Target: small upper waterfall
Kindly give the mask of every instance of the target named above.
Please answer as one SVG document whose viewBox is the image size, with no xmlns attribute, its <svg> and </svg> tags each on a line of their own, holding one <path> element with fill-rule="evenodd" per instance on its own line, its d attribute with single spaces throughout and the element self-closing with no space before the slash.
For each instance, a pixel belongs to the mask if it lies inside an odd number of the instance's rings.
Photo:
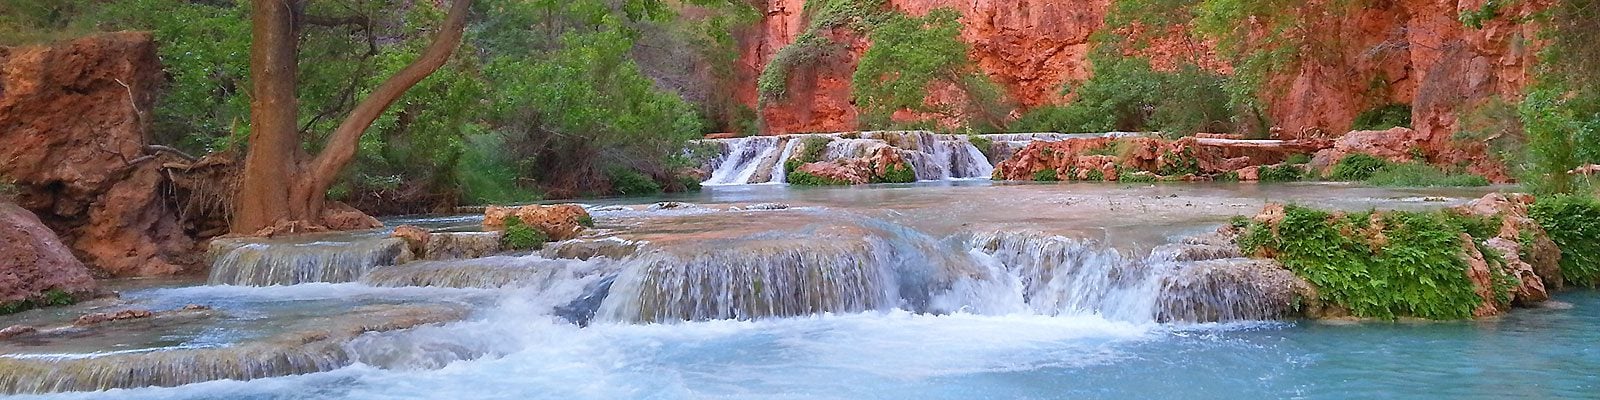
<svg viewBox="0 0 1600 400">
<path fill-rule="evenodd" d="M 802 134 L 778 136 L 759 136 L 731 139 L 707 139 L 700 142 L 714 144 L 721 154 L 709 161 L 703 168 L 709 174 L 703 185 L 728 185 L 774 183 L 787 183 L 786 164 L 797 156 L 797 151 L 815 138 L 825 140 L 825 149 L 819 151 L 817 159 L 807 161 L 824 161 L 868 156 L 883 146 L 889 146 L 911 166 L 918 180 L 929 181 L 956 179 L 989 178 L 994 170 L 984 152 L 973 145 L 966 135 L 944 135 L 923 131 L 870 131 L 868 132 L 824 134 Z"/>
</svg>

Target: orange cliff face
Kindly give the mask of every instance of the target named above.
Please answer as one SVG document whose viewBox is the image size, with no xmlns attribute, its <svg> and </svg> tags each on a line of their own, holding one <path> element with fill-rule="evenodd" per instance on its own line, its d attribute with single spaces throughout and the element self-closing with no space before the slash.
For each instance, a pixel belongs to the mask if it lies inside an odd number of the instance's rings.
<svg viewBox="0 0 1600 400">
<path fill-rule="evenodd" d="M 921 15 L 939 7 L 950 7 L 962 12 L 963 39 L 972 45 L 972 57 L 983 71 L 1005 88 L 1014 101 L 1025 108 L 1064 102 L 1061 86 L 1068 81 L 1087 78 L 1089 71 L 1086 57 L 1090 49 L 1089 38 L 1103 23 L 1109 0 L 1028 1 L 1024 0 L 891 0 L 891 6 L 914 15 Z M 802 68 L 790 74 L 785 98 L 769 105 L 760 113 L 769 134 L 846 131 L 857 129 L 855 108 L 851 101 L 850 83 L 856 62 L 870 44 L 860 33 L 836 30 L 825 34 L 837 42 L 846 44 L 847 51 L 812 68 Z M 742 84 L 737 93 L 739 100 L 755 109 L 757 103 L 756 79 L 775 54 L 806 30 L 806 22 L 802 16 L 805 0 L 774 0 L 769 2 L 761 25 L 746 32 L 739 66 Z M 939 102 L 959 96 L 936 92 Z"/>
<path fill-rule="evenodd" d="M 1428 157 L 1436 163 L 1460 161 L 1462 149 L 1448 141 L 1460 115 L 1493 96 L 1515 100 L 1530 81 L 1529 73 L 1537 48 L 1536 27 L 1515 22 L 1550 5 L 1550 0 L 1510 3 L 1480 29 L 1467 27 L 1458 19 L 1462 12 L 1482 8 L 1484 0 L 1401 0 L 1343 12 L 1307 12 L 1302 28 L 1288 33 L 1310 39 L 1296 61 L 1268 76 L 1264 102 L 1266 115 L 1286 135 L 1321 132 L 1336 136 L 1349 130 L 1355 117 L 1363 111 L 1392 102 L 1413 105 L 1413 128 L 1431 138 Z M 963 39 L 972 45 L 971 57 L 983 71 L 1003 87 L 1022 110 L 1071 101 L 1062 91 L 1063 84 L 1089 78 L 1090 35 L 1103 27 L 1111 0 L 890 0 L 894 8 L 918 16 L 938 7 L 951 7 L 962 13 Z M 844 131 L 857 129 L 857 112 L 851 101 L 850 81 L 857 59 L 871 44 L 857 32 L 833 31 L 824 34 L 846 45 L 847 51 L 789 75 L 786 97 L 760 111 L 768 134 Z M 753 108 L 757 106 L 756 78 L 776 53 L 805 31 L 804 0 L 771 0 L 762 23 L 743 34 L 738 99 Z M 1207 69 L 1228 73 L 1233 69 L 1214 54 L 1215 44 L 1190 38 L 1183 28 L 1173 28 L 1154 40 L 1137 54 L 1150 57 L 1157 69 L 1168 69 L 1181 59 L 1196 62 Z M 933 100 L 943 102 L 956 96 L 934 89 Z"/>
</svg>

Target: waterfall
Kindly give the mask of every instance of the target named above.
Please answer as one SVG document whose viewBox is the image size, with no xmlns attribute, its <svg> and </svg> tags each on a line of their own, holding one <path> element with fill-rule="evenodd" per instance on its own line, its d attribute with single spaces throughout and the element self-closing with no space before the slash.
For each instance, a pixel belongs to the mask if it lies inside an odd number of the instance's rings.
<svg viewBox="0 0 1600 400">
<path fill-rule="evenodd" d="M 701 184 L 706 185 L 747 184 L 761 166 L 765 159 L 776 155 L 779 138 L 768 136 L 753 136 L 732 140 L 720 162 L 712 173 L 711 177 Z"/>
<path fill-rule="evenodd" d="M 221 347 L 134 352 L 119 352 L 81 356 L 0 356 L 0 394 L 48 393 L 70 391 L 87 391 L 154 386 L 168 387 L 215 380 L 246 380 L 329 371 L 352 364 L 352 356 L 344 345 L 366 333 L 398 330 L 428 324 L 459 320 L 467 315 L 467 310 L 459 306 L 433 305 L 359 306 L 334 316 L 304 319 L 290 324 L 283 333 L 258 340 Z"/>
<path fill-rule="evenodd" d="M 713 172 L 703 185 L 737 185 L 787 182 L 787 172 L 783 167 L 794 156 L 798 146 L 808 137 L 820 137 L 830 140 L 821 155 L 822 161 L 867 157 L 886 146 L 892 148 L 912 169 L 917 179 L 923 181 L 933 181 L 955 179 L 988 179 L 992 174 L 993 166 L 983 152 L 971 144 L 965 135 L 944 135 L 923 131 L 870 131 L 844 134 L 809 134 L 729 139 L 707 139 L 698 142 L 714 144 L 722 153 L 705 166 Z"/>
<path fill-rule="evenodd" d="M 372 237 L 334 241 L 288 242 L 269 239 L 221 239 L 213 241 L 208 252 L 212 267 L 208 279 L 208 284 L 217 285 L 269 286 L 320 282 L 337 283 L 354 281 L 374 267 L 398 264 L 410 260 L 412 255 L 406 243 L 402 239 L 386 237 Z"/>
<path fill-rule="evenodd" d="M 547 288 L 557 281 L 585 276 L 605 266 L 602 258 L 592 261 L 548 259 L 537 255 L 524 256 L 498 256 L 470 259 L 413 262 L 401 265 L 376 268 L 361 278 L 359 282 L 378 287 L 404 287 L 409 286 L 492 289 L 499 288 Z"/>
</svg>

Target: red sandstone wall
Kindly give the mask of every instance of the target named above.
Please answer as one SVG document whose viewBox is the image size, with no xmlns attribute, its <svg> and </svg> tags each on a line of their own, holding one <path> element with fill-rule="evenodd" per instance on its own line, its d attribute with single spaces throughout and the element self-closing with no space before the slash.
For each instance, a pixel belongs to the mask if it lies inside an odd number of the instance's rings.
<svg viewBox="0 0 1600 400">
<path fill-rule="evenodd" d="M 1346 132 L 1355 116 L 1366 109 L 1389 102 L 1413 103 L 1416 129 L 1433 137 L 1449 137 L 1459 110 L 1493 95 L 1515 96 L 1529 83 L 1527 68 L 1533 63 L 1535 27 L 1512 21 L 1549 5 L 1549 0 L 1514 2 L 1481 29 L 1469 29 L 1457 20 L 1460 11 L 1478 9 L 1485 0 L 1392 0 L 1345 14 L 1314 13 L 1301 35 L 1314 35 L 1324 48 L 1283 73 L 1272 76 L 1267 111 L 1273 121 L 1289 135 L 1318 129 L 1331 133 Z M 1024 109 L 1071 101 L 1060 94 L 1062 83 L 1088 78 L 1089 35 L 1102 27 L 1111 0 L 891 0 L 893 7 L 918 15 L 939 7 L 952 7 L 963 13 L 964 38 L 973 45 L 972 57 Z M 833 32 L 832 37 L 850 45 L 850 54 L 822 63 L 820 67 L 791 74 L 786 99 L 767 106 L 761 115 L 770 133 L 853 130 L 857 127 L 855 107 L 850 102 L 849 80 L 857 58 L 869 44 L 849 32 Z M 752 107 L 756 106 L 756 78 L 772 56 L 804 31 L 803 0 L 771 0 L 764 21 L 746 35 L 740 67 L 744 83 L 738 90 L 739 99 Z M 1213 44 L 1184 38 L 1180 27 L 1142 51 L 1159 69 L 1180 60 L 1198 60 L 1207 68 L 1226 72 L 1232 69 L 1213 55 Z M 1369 90 L 1375 81 L 1382 81 L 1383 90 Z"/>
</svg>

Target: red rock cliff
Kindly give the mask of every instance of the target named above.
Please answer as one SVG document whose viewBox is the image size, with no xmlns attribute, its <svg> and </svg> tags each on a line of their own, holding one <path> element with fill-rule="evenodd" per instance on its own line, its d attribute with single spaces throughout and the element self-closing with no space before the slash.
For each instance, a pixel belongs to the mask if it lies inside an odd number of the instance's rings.
<svg viewBox="0 0 1600 400">
<path fill-rule="evenodd" d="M 165 181 L 159 158 L 147 155 L 145 137 L 157 87 L 164 80 L 151 36 L 146 33 L 116 33 L 89 37 L 49 47 L 0 48 L 0 175 L 20 188 L 18 204 L 34 212 L 64 240 L 82 261 L 106 275 L 139 276 L 175 274 L 193 265 L 194 244 L 179 225 L 179 220 L 158 192 Z"/>
<path fill-rule="evenodd" d="M 1322 50 L 1303 49 L 1301 61 L 1270 76 L 1266 110 L 1274 123 L 1286 133 L 1347 131 L 1358 113 L 1384 103 L 1405 103 L 1414 105 L 1414 129 L 1446 145 L 1460 113 L 1492 96 L 1516 97 L 1529 82 L 1528 71 L 1536 49 L 1535 27 L 1516 21 L 1550 5 L 1548 0 L 1509 3 L 1480 29 L 1465 26 L 1458 18 L 1463 11 L 1480 9 L 1485 0 L 1399 0 L 1373 3 L 1370 7 L 1342 12 L 1309 12 L 1298 35 L 1309 36 Z M 1070 101 L 1060 93 L 1063 83 L 1086 78 L 1091 72 L 1086 60 L 1092 33 L 1102 28 L 1111 0 L 891 0 L 892 7 L 917 15 L 939 7 L 951 7 L 963 13 L 964 39 L 972 44 L 972 58 L 1025 109 Z M 856 60 L 869 44 L 853 32 L 829 32 L 829 36 L 849 44 L 848 52 L 815 68 L 791 72 L 786 99 L 767 106 L 761 115 L 770 134 L 815 131 L 844 131 L 856 129 L 856 112 L 850 100 L 849 82 Z M 744 83 L 737 92 L 740 100 L 753 107 L 757 106 L 756 78 L 774 55 L 806 29 L 802 14 L 805 0 L 772 0 L 767 3 L 764 20 L 743 37 L 744 52 L 740 62 Z M 1209 45 L 1164 46 L 1159 38 L 1149 55 L 1159 67 L 1171 59 L 1200 59 L 1205 67 L 1223 71 L 1232 69 L 1214 59 Z M 1450 162 L 1447 155 L 1434 162 Z"/>
</svg>

